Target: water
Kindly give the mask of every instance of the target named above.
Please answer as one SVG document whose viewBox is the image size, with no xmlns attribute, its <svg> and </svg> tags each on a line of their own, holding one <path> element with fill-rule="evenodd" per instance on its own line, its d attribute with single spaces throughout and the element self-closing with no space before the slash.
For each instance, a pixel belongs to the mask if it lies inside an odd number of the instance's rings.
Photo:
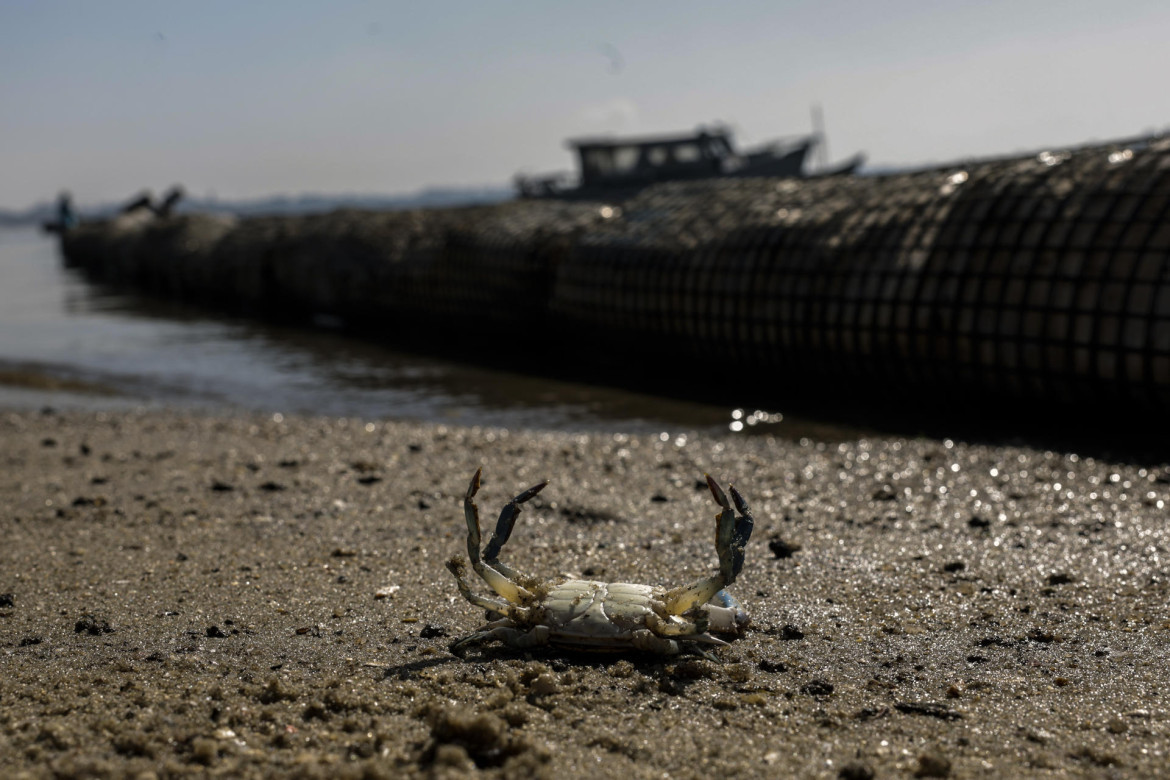
<svg viewBox="0 0 1170 780">
<path fill-rule="evenodd" d="M 694 430 L 792 433 L 774 416 L 752 418 L 749 412 L 733 418 L 733 409 L 485 369 L 400 352 L 328 332 L 285 328 L 224 316 L 93 285 L 61 264 L 55 239 L 32 228 L 0 229 L 0 405 L 37 408 L 41 406 L 98 408 L 148 405 L 350 416 L 371 419 L 409 419 L 514 428 L 680 432 Z"/>
</svg>

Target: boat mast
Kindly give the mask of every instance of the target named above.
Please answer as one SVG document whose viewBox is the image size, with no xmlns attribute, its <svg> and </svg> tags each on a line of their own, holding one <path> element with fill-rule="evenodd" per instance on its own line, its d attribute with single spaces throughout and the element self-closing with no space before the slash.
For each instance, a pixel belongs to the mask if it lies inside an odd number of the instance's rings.
<svg viewBox="0 0 1170 780">
<path fill-rule="evenodd" d="M 827 136 L 824 129 L 824 122 L 822 106 L 818 103 L 813 103 L 811 109 L 813 134 L 817 142 L 817 148 L 816 157 L 818 162 L 817 171 L 819 172 L 827 168 L 829 159 Z"/>
</svg>

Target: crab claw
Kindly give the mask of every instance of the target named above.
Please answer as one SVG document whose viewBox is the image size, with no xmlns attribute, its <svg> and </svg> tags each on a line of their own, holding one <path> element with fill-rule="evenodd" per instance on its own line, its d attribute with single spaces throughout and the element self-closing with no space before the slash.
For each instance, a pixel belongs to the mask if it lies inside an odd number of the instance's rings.
<svg viewBox="0 0 1170 780">
<path fill-rule="evenodd" d="M 734 487 L 730 487 L 731 501 L 720 485 L 707 473 L 706 482 L 713 497 L 722 509 L 716 517 L 715 545 L 719 563 L 718 573 L 681 587 L 670 590 L 664 596 L 664 603 L 668 612 L 673 615 L 680 615 L 691 609 L 706 603 L 721 592 L 725 594 L 724 588 L 735 582 L 744 565 L 744 549 L 749 538 L 754 524 L 747 503 Z M 723 613 L 719 620 L 728 627 L 737 626 L 742 623 L 737 613 L 739 609 L 725 606 L 720 608 Z M 735 507 L 740 510 L 742 516 L 737 516 Z"/>
<path fill-rule="evenodd" d="M 479 467 L 472 478 L 465 496 L 466 500 L 472 499 L 477 493 L 481 484 L 482 467 Z"/>
<path fill-rule="evenodd" d="M 746 501 L 734 486 L 730 484 L 729 489 L 736 508 L 740 515 L 736 520 L 733 536 L 732 553 L 732 571 L 733 577 L 738 577 L 743 568 L 745 559 L 745 549 L 754 528 L 754 518 Z"/>
<path fill-rule="evenodd" d="M 500 596 L 513 604 L 526 603 L 534 598 L 530 592 L 512 580 L 515 571 L 500 564 L 499 568 L 493 567 L 503 542 L 500 538 L 499 523 L 482 557 L 480 552 L 481 534 L 479 511 L 474 498 L 480 486 L 482 469 L 477 469 L 469 485 L 464 502 L 465 519 L 468 532 L 467 541 L 468 558 L 475 572 Z M 518 507 L 504 530 L 508 533 L 519 511 Z M 531 497 L 538 488 L 531 488 L 521 496 Z M 515 506 L 515 498 L 509 506 Z"/>
<path fill-rule="evenodd" d="M 531 499 L 546 487 L 550 481 L 546 479 L 539 483 L 530 487 L 512 499 L 512 503 L 518 504 L 523 503 Z"/>
<path fill-rule="evenodd" d="M 731 509 L 731 505 L 728 500 L 726 495 L 719 484 L 708 474 L 704 474 L 707 485 L 717 503 L 725 509 Z"/>
<path fill-rule="evenodd" d="M 486 561 L 494 565 L 503 546 L 508 542 L 516 521 L 521 511 L 520 506 L 535 496 L 549 484 L 549 480 L 546 479 L 515 496 L 504 508 L 499 516 L 495 530 L 483 552 L 483 556 Z"/>
</svg>

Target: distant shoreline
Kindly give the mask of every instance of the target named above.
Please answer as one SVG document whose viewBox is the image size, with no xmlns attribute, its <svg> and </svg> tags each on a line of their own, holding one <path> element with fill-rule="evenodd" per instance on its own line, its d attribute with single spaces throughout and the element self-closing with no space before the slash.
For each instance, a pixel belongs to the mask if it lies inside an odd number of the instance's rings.
<svg viewBox="0 0 1170 780">
<path fill-rule="evenodd" d="M 391 195 L 365 194 L 348 194 L 330 195 L 307 193 L 295 195 L 279 195 L 240 199 L 220 199 L 212 197 L 189 197 L 180 203 L 177 213 L 212 213 L 248 216 L 300 215 L 329 212 L 337 209 L 352 208 L 376 210 L 395 210 L 465 206 L 499 202 L 515 197 L 514 189 L 508 185 L 462 188 L 428 188 L 411 193 Z M 0 208 L 0 227 L 23 227 L 38 226 L 57 218 L 56 205 L 51 202 L 43 202 L 22 210 Z M 87 220 L 107 219 L 118 215 L 121 203 L 107 203 L 81 207 L 81 217 Z"/>
</svg>

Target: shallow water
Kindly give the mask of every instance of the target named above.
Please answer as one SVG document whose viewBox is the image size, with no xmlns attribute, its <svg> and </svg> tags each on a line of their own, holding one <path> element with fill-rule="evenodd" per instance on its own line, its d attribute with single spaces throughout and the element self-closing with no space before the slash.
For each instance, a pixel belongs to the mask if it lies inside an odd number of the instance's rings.
<svg viewBox="0 0 1170 780">
<path fill-rule="evenodd" d="M 0 403 L 9 406 L 75 406 L 97 408 L 147 404 L 434 421 L 513 428 L 656 431 L 729 430 L 797 435 L 796 421 L 780 422 L 779 416 L 757 417 L 722 406 L 674 400 L 608 388 L 486 369 L 398 351 L 329 332 L 287 328 L 230 317 L 112 290 L 88 282 L 77 272 L 63 268 L 55 239 L 32 228 L 0 229 Z M 88 392 L 62 382 L 94 386 Z"/>
</svg>

